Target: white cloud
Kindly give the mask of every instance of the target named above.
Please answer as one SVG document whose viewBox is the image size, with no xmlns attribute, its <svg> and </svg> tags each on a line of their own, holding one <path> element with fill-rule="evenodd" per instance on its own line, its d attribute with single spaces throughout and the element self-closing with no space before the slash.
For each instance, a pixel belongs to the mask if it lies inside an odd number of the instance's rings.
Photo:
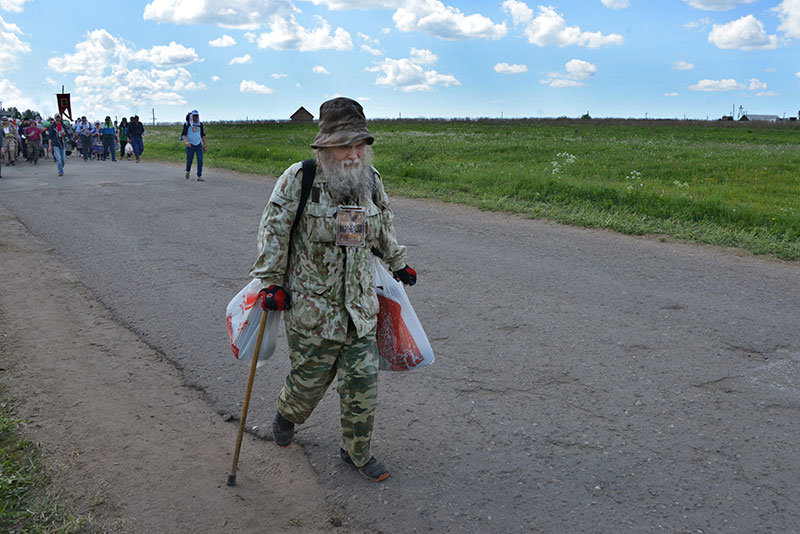
<svg viewBox="0 0 800 534">
<path fill-rule="evenodd" d="M 365 43 L 360 46 L 361 50 L 366 52 L 374 56 L 382 56 L 383 54 L 380 50 L 376 49 Z"/>
<path fill-rule="evenodd" d="M 260 34 L 257 39 L 257 48 L 271 48 L 277 50 L 295 50 L 306 52 L 332 49 L 341 51 L 353 49 L 353 44 L 350 34 L 342 28 L 337 28 L 331 33 L 332 28 L 326 20 L 321 17 L 315 17 L 319 26 L 312 30 L 308 30 L 299 24 L 293 16 L 286 18 L 275 18 L 269 23 L 270 31 Z"/>
<path fill-rule="evenodd" d="M 216 75 L 212 75 L 210 79 L 211 79 L 212 83 L 213 82 L 219 81 L 220 77 Z"/>
<path fill-rule="evenodd" d="M 690 70 L 694 69 L 695 65 L 691 63 L 681 60 L 680 60 L 673 63 L 673 70 L 684 71 Z"/>
<path fill-rule="evenodd" d="M 707 40 L 721 49 L 731 49 L 747 51 L 754 50 L 768 50 L 777 48 L 779 44 L 777 36 L 773 35 L 767 35 L 761 22 L 752 15 L 747 15 L 729 23 L 720 25 L 715 24 Z"/>
<path fill-rule="evenodd" d="M 0 9 L 6 11 L 18 13 L 23 11 L 24 4 L 31 0 L 0 0 Z"/>
<path fill-rule="evenodd" d="M 758 92 L 755 96 L 762 97 L 779 96 L 780 94 L 774 91 L 770 90 L 768 91 Z"/>
<path fill-rule="evenodd" d="M 432 65 L 438 62 L 438 56 L 432 52 L 426 49 L 422 49 L 412 48 L 410 52 L 410 57 L 413 63 L 421 65 Z"/>
<path fill-rule="evenodd" d="M 251 32 L 246 32 L 242 35 L 247 41 L 251 43 L 255 43 L 258 37 L 255 33 Z"/>
<path fill-rule="evenodd" d="M 498 63 L 494 66 L 494 70 L 499 73 L 504 74 L 512 74 L 523 73 L 528 71 L 528 67 L 523 64 L 510 64 L 504 62 Z"/>
<path fill-rule="evenodd" d="M 0 96 L 4 108 L 16 107 L 18 110 L 23 111 L 27 109 L 34 109 L 37 107 L 32 100 L 26 97 L 22 91 L 18 88 L 8 79 L 0 79 Z"/>
<path fill-rule="evenodd" d="M 694 91 L 711 92 L 721 92 L 745 89 L 745 85 L 739 83 L 733 79 L 714 80 L 708 79 L 704 79 L 697 82 L 696 84 L 689 86 L 689 89 Z"/>
<path fill-rule="evenodd" d="M 236 42 L 234 38 L 226 34 L 225 34 L 218 38 L 208 42 L 209 46 L 216 47 L 228 47 L 236 45 Z"/>
<path fill-rule="evenodd" d="M 710 11 L 724 11 L 732 9 L 740 5 L 746 5 L 754 2 L 757 0 L 683 0 L 691 6 L 698 9 Z"/>
<path fill-rule="evenodd" d="M 781 24 L 779 25 L 778 29 L 785 32 L 789 36 L 795 38 L 800 39 L 800 0 L 783 0 L 774 10 L 778 12 L 778 15 L 781 20 Z"/>
<path fill-rule="evenodd" d="M 766 90 L 767 88 L 767 84 L 753 77 L 750 81 L 749 90 L 753 91 Z"/>
<path fill-rule="evenodd" d="M 406 0 L 394 13 L 393 20 L 397 29 L 404 32 L 420 31 L 435 37 L 447 40 L 459 40 L 476 38 L 491 39 L 499 39 L 505 36 L 508 30 L 505 23 L 496 24 L 490 19 L 480 14 L 466 15 L 456 8 L 444 5 L 440 0 Z"/>
<path fill-rule="evenodd" d="M 397 7 L 403 1 L 393 0 L 309 0 L 315 5 L 325 5 L 331 10 L 346 10 L 359 9 L 363 10 L 380 9 L 392 9 Z"/>
<path fill-rule="evenodd" d="M 133 53 L 124 43 L 121 38 L 114 37 L 107 30 L 99 29 L 87 33 L 84 40 L 75 44 L 75 53 L 48 59 L 48 67 L 58 72 L 82 74 L 90 76 L 101 76 L 106 69 L 115 62 L 122 65 L 134 57 Z"/>
<path fill-rule="evenodd" d="M 626 8 L 630 6 L 630 0 L 602 0 L 603 5 L 608 8 L 616 10 Z"/>
<path fill-rule="evenodd" d="M 462 85 L 454 76 L 447 74 L 441 74 L 434 70 L 425 70 L 422 65 L 431 65 L 438 61 L 438 57 L 430 51 L 412 48 L 409 58 L 398 59 L 384 58 L 383 63 L 365 69 L 366 71 L 380 73 L 376 80 L 376 85 L 389 85 L 404 92 L 427 91 L 433 91 L 434 85 L 441 84 L 447 87 L 454 85 Z"/>
<path fill-rule="evenodd" d="M 380 41 L 367 35 L 362 33 L 358 33 L 358 36 L 363 42 L 361 46 L 361 50 L 375 56 L 381 56 L 384 54 L 376 47 L 380 47 Z"/>
<path fill-rule="evenodd" d="M 244 56 L 235 57 L 233 58 L 229 61 L 229 65 L 240 64 L 247 64 L 252 63 L 252 58 L 249 54 L 245 54 Z"/>
<path fill-rule="evenodd" d="M 275 79 L 279 79 L 288 77 L 288 74 L 282 73 L 275 73 L 271 74 L 271 77 Z"/>
<path fill-rule="evenodd" d="M 439 0 L 309 0 L 316 5 L 325 5 L 332 10 L 359 9 L 363 10 L 376 9 L 395 9 L 393 20 L 398 30 L 406 32 L 420 31 L 435 37 L 447 40 L 459 40 L 475 38 L 498 39 L 504 37 L 507 33 L 506 23 L 496 24 L 481 14 L 466 15 L 458 8 L 446 5 Z M 391 30 L 383 28 L 382 33 L 386 34 Z"/>
<path fill-rule="evenodd" d="M 238 0 L 234 3 L 227 0 L 204 0 L 200 2 L 193 0 L 154 0 L 145 6 L 143 14 L 143 19 L 176 24 L 212 24 L 228 28 L 254 30 L 267 23 L 276 17 L 284 18 L 292 15 L 296 10 L 290 0 Z"/>
<path fill-rule="evenodd" d="M 567 26 L 564 17 L 551 7 L 539 6 L 539 14 L 535 18 L 533 12 L 525 3 L 518 0 L 505 0 L 501 6 L 512 16 L 515 26 L 521 26 L 530 43 L 542 47 L 549 45 L 565 46 L 576 45 L 596 49 L 602 46 L 619 45 L 625 41 L 620 34 L 605 35 L 600 32 L 584 32 L 577 26 Z"/>
<path fill-rule="evenodd" d="M 771 73 L 773 72 L 777 72 L 777 69 L 772 67 L 767 67 L 769 68 L 765 68 L 764 71 L 767 72 Z"/>
<path fill-rule="evenodd" d="M 549 73 L 546 78 L 541 80 L 541 83 L 549 85 L 554 88 L 575 87 L 586 86 L 584 82 L 596 74 L 598 70 L 595 64 L 579 59 L 573 59 L 565 64 L 566 72 L 556 73 Z"/>
<path fill-rule="evenodd" d="M 273 89 L 266 86 L 250 80 L 243 80 L 240 84 L 240 92 L 246 93 L 265 94 L 269 94 L 273 93 Z"/>
<path fill-rule="evenodd" d="M 679 96 L 679 93 L 677 92 L 671 92 L 669 93 L 665 93 L 665 95 L 663 96 L 670 97 L 674 97 Z"/>
<path fill-rule="evenodd" d="M 182 93 L 206 89 L 205 84 L 192 81 L 192 74 L 180 65 L 198 60 L 193 49 L 172 43 L 168 46 L 158 46 L 138 51 L 118 37 L 112 35 L 103 28 L 85 33 L 84 40 L 76 44 L 74 53 L 53 57 L 48 60 L 48 67 L 58 72 L 75 74 L 73 96 L 73 109 L 82 109 L 82 114 L 94 114 L 101 115 L 113 108 L 124 115 L 152 105 L 183 105 L 186 101 Z M 159 67 L 174 65 L 169 68 L 147 68 L 130 67 L 129 64 L 135 62 L 149 63 Z"/>
<path fill-rule="evenodd" d="M 136 59 L 152 63 L 157 66 L 164 67 L 183 65 L 187 65 L 200 60 L 193 48 L 188 48 L 173 41 L 169 45 L 163 46 L 155 46 L 149 49 L 137 51 L 135 54 Z"/>
<path fill-rule="evenodd" d="M 708 17 L 704 17 L 704 18 L 689 22 L 684 24 L 683 27 L 685 29 L 692 30 L 696 29 L 700 30 L 704 30 L 712 24 L 710 19 Z"/>
<path fill-rule="evenodd" d="M 322 66 L 317 65 L 312 68 L 312 72 L 316 74 L 326 75 L 330 75 L 330 73 L 327 69 Z"/>
<path fill-rule="evenodd" d="M 21 30 L 16 24 L 8 23 L 1 17 L 0 18 L 0 48 L 0 65 L 2 65 L 4 70 L 13 67 L 20 58 L 20 55 L 31 51 L 31 46 L 20 38 L 23 34 Z"/>
</svg>

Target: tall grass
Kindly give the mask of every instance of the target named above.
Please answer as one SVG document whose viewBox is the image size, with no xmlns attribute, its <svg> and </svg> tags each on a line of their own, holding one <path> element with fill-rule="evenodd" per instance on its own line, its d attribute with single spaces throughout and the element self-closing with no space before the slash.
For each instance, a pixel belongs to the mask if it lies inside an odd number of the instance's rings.
<svg viewBox="0 0 800 534">
<path fill-rule="evenodd" d="M 510 211 L 590 227 L 600 227 L 633 234 L 658 234 L 717 245 L 732 246 L 789 260 L 800 260 L 800 126 L 796 123 L 769 124 L 685 121 L 562 120 L 478 121 L 372 121 L 369 126 L 375 137 L 375 165 L 382 173 L 390 193 L 464 203 L 485 209 Z M 291 163 L 308 157 L 317 126 L 271 123 L 265 124 L 207 124 L 209 165 L 246 172 L 277 175 Z M 146 139 L 148 156 L 172 160 L 183 160 L 184 148 L 178 141 L 179 127 L 150 127 Z"/>
</svg>

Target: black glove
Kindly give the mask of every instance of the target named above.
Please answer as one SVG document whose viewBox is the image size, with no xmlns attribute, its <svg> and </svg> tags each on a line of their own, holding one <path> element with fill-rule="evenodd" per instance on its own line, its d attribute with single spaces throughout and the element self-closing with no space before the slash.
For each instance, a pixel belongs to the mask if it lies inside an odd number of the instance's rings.
<svg viewBox="0 0 800 534">
<path fill-rule="evenodd" d="M 411 286 L 415 285 L 417 281 L 417 274 L 415 270 L 407 265 L 403 268 L 399 270 L 393 272 L 395 278 L 401 282 L 406 285 Z"/>
<path fill-rule="evenodd" d="M 270 310 L 281 311 L 291 307 L 291 300 L 290 295 L 279 286 L 273 285 L 261 290 L 259 294 L 259 301 L 263 310 L 266 311 Z"/>
</svg>

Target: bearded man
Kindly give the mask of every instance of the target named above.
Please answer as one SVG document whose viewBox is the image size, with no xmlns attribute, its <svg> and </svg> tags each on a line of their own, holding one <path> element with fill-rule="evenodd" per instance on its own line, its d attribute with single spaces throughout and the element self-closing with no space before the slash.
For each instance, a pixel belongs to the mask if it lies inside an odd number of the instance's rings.
<svg viewBox="0 0 800 534">
<path fill-rule="evenodd" d="M 262 281 L 261 304 L 265 310 L 283 310 L 292 367 L 278 396 L 277 411 L 272 425 L 274 441 L 281 447 L 292 443 L 295 425 L 305 422 L 336 376 L 340 399 L 341 459 L 370 480 L 381 481 L 390 475 L 387 468 L 371 454 L 371 442 L 377 394 L 378 359 L 376 337 L 378 304 L 371 266 L 373 250 L 380 255 L 399 280 L 408 285 L 416 283 L 416 272 L 405 264 L 405 247 L 398 245 L 393 225 L 393 214 L 379 174 L 371 165 L 373 136 L 367 129 L 367 123 L 361 104 L 348 98 L 337 98 L 323 103 L 320 108 L 319 132 L 311 146 L 315 149 L 315 176 L 304 208 L 295 222 L 301 199 L 304 165 L 297 163 L 289 167 L 277 181 L 261 220 L 258 233 L 259 255 L 249 274 Z"/>
</svg>

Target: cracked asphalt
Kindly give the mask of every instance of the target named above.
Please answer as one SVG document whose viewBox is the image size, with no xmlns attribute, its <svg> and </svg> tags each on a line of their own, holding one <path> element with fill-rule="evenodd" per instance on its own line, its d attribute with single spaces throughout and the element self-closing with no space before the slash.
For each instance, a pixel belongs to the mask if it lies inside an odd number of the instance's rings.
<svg viewBox="0 0 800 534">
<path fill-rule="evenodd" d="M 338 404 L 333 387 L 297 437 L 332 502 L 344 505 L 354 520 L 386 532 L 800 532 L 800 265 L 717 248 L 575 228 L 436 202 L 393 198 L 399 240 L 409 247 L 408 261 L 419 273 L 419 284 L 408 291 L 438 357 L 434 366 L 409 373 L 381 373 L 374 451 L 390 468 L 393 476 L 379 486 L 366 482 L 338 461 Z M 118 320 L 182 369 L 186 386 L 201 389 L 219 414 L 239 414 L 248 369 L 230 354 L 224 324 L 225 304 L 244 284 L 255 253 L 256 224 L 275 180 L 208 169 L 205 183 L 185 180 L 178 165 L 84 162 L 69 159 L 64 178 L 57 177 L 52 163 L 2 169 L 0 202 L 45 241 Z M 257 435 L 265 435 L 288 362 L 283 338 L 274 356 L 259 369 L 247 424 Z M 239 469 L 247 469 L 247 450 L 243 451 Z M 221 459 L 221 477 L 229 466 Z"/>
</svg>

